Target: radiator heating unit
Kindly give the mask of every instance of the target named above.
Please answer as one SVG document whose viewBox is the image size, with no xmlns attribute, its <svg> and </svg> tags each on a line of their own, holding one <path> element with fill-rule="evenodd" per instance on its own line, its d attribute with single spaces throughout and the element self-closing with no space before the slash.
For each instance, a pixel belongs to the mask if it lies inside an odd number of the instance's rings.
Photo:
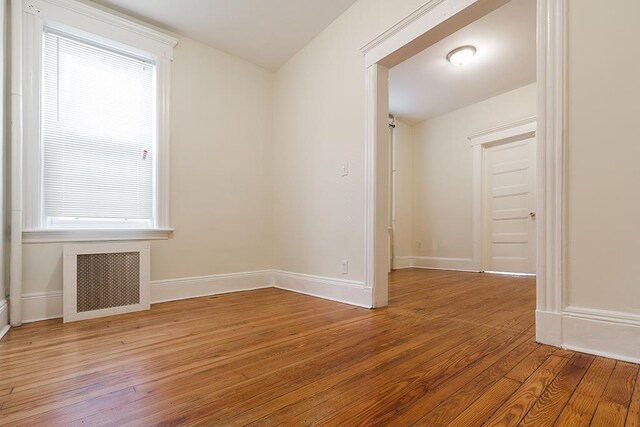
<svg viewBox="0 0 640 427">
<path fill-rule="evenodd" d="M 63 321 L 67 322 L 107 316 L 137 311 L 148 310 L 150 306 L 149 288 L 150 276 L 150 250 L 148 242 L 129 242 L 125 243 L 73 244 L 64 245 L 63 274 Z"/>
</svg>

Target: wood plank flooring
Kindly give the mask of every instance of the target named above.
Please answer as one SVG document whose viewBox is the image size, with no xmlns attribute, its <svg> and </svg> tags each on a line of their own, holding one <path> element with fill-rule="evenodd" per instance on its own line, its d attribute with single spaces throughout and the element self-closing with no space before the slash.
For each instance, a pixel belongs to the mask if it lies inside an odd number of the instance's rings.
<svg viewBox="0 0 640 427">
<path fill-rule="evenodd" d="M 390 275 L 390 308 L 368 310 L 275 289 L 260 290 L 153 305 L 151 311 L 64 325 L 58 320 L 33 323 L 11 330 L 0 344 L 0 425 L 22 426 L 153 425 L 324 425 L 328 426 L 381 425 L 473 426 L 477 425 L 524 426 L 640 426 L 640 386 L 638 365 L 558 349 L 534 343 L 535 284 L 531 278 L 423 270 L 401 270 Z"/>
</svg>

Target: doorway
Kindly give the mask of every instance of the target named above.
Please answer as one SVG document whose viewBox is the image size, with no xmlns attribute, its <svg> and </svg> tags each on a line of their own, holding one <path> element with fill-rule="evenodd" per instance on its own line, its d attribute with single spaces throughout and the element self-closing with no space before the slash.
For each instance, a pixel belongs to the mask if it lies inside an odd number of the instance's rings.
<svg viewBox="0 0 640 427">
<path fill-rule="evenodd" d="M 389 69 L 451 34 L 504 5 L 508 1 L 490 0 L 448 0 L 436 2 L 430 2 L 364 47 L 367 83 L 366 184 L 367 189 L 365 246 L 366 282 L 373 290 L 372 307 L 382 307 L 388 305 L 388 280 L 387 275 L 389 259 L 388 242 L 388 118 L 389 110 L 388 87 Z M 536 293 L 537 297 L 536 330 L 538 341 L 555 345 L 562 344 L 556 315 L 562 311 L 562 253 L 561 248 L 562 222 L 562 148 L 564 95 L 563 91 L 564 1 L 537 0 L 537 49 L 536 62 L 538 81 L 537 92 L 538 98 L 536 159 L 537 199 L 536 226 L 537 244 Z"/>
<path fill-rule="evenodd" d="M 536 268 L 535 205 L 535 179 L 534 175 L 535 155 L 535 136 L 526 140 L 493 145 L 485 148 L 484 159 L 484 235 L 485 246 L 483 268 L 484 272 L 515 273 L 535 275 Z"/>
</svg>

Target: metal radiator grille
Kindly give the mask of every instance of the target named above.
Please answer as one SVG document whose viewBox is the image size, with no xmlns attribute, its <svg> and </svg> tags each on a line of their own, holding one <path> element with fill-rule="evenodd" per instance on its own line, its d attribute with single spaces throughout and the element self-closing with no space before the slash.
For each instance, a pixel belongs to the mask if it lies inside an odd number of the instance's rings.
<svg viewBox="0 0 640 427">
<path fill-rule="evenodd" d="M 83 312 L 139 304 L 140 300 L 140 252 L 123 252 L 121 253 L 79 254 L 77 258 L 77 312 Z"/>
</svg>

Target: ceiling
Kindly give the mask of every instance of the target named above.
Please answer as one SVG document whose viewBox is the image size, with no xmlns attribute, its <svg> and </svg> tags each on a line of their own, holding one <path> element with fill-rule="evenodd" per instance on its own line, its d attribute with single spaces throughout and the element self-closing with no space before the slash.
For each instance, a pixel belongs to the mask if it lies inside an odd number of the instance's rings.
<svg viewBox="0 0 640 427">
<path fill-rule="evenodd" d="M 514 0 L 458 31 L 390 70 L 390 112 L 410 125 L 472 104 L 534 82 L 536 78 L 536 0 Z M 476 57 L 468 64 L 462 67 L 452 66 L 445 58 L 450 51 L 464 45 L 474 45 L 477 49 Z"/>
<path fill-rule="evenodd" d="M 356 0 L 158 0 L 93 0 L 97 3 L 134 17 L 154 25 L 199 41 L 268 69 L 275 71 L 353 4 Z"/>
</svg>

